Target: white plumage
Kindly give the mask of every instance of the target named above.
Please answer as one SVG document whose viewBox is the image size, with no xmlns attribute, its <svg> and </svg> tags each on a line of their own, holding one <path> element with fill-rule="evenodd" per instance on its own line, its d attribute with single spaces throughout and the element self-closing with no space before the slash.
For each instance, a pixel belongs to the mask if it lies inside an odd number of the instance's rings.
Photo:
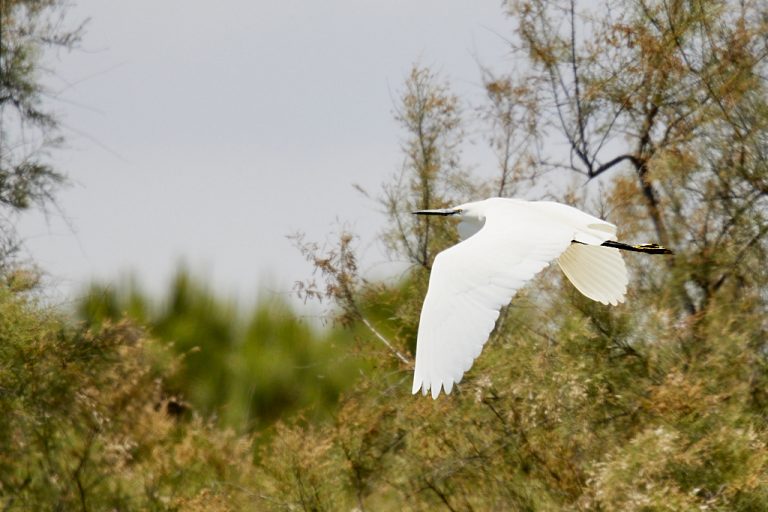
<svg viewBox="0 0 768 512">
<path fill-rule="evenodd" d="M 499 315 L 500 308 L 509 302 L 518 289 L 555 259 L 567 277 L 582 294 L 601 303 L 614 305 L 623 301 L 628 281 L 625 265 L 618 249 L 600 246 L 606 241 L 615 240 L 616 226 L 566 205 L 552 202 L 533 202 L 514 199 L 493 198 L 442 210 L 424 210 L 413 213 L 439 215 L 457 215 L 462 219 L 458 229 L 463 241 L 438 254 L 433 264 L 428 291 L 423 304 L 418 332 L 413 392 L 430 392 L 435 399 L 443 388 L 449 394 L 480 353 Z"/>
</svg>

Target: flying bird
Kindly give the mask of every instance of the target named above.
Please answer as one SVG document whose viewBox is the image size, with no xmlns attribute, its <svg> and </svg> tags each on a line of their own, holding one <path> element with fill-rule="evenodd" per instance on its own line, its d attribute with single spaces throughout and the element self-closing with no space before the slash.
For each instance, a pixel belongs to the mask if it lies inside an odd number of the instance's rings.
<svg viewBox="0 0 768 512">
<path fill-rule="evenodd" d="M 671 254 L 670 250 L 655 244 L 629 245 L 616 241 L 616 226 L 570 206 L 554 202 L 499 198 L 492 198 L 481 201 L 467 203 L 452 208 L 414 211 L 418 215 L 457 216 L 460 220 L 458 227 L 461 242 L 439 253 L 433 262 L 428 289 L 422 308 L 417 337 L 416 360 L 412 393 L 422 391 L 425 396 L 431 389 L 432 398 L 438 398 L 442 387 L 448 395 L 471 366 L 493 329 L 501 307 L 509 303 L 517 290 L 555 259 L 564 273 L 577 290 L 589 298 L 604 304 L 616 305 L 624 301 L 628 280 L 626 268 L 620 250 L 657 254 Z"/>
</svg>

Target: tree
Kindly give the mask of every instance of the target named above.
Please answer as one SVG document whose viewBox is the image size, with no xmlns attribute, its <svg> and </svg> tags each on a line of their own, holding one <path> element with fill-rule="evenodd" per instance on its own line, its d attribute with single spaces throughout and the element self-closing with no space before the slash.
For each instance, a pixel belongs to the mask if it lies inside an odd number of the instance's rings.
<svg viewBox="0 0 768 512">
<path fill-rule="evenodd" d="M 506 4 L 518 21 L 519 51 L 527 57 L 530 67 L 521 80 L 528 88 L 539 92 L 533 115 L 539 130 L 569 147 L 566 159 L 540 154 L 539 166 L 573 171 L 591 180 L 613 172 L 614 201 L 624 217 L 643 217 L 649 220 L 630 234 L 651 236 L 662 244 L 679 247 L 683 251 L 676 261 L 696 259 L 695 265 L 679 265 L 673 269 L 684 272 L 675 290 L 690 316 L 702 310 L 724 284 L 754 275 L 747 252 L 759 259 L 764 258 L 766 223 L 765 149 L 766 115 L 766 62 L 768 42 L 764 37 L 766 8 L 763 2 L 702 1 L 697 3 L 635 0 L 605 3 L 590 9 L 573 2 L 511 1 Z M 518 95 L 512 90 L 509 101 L 518 101 Z"/>
<path fill-rule="evenodd" d="M 415 65 L 410 71 L 395 117 L 408 135 L 402 146 L 405 159 L 401 171 L 385 189 L 384 205 L 394 225 L 385 238 L 393 253 L 406 256 L 408 261 L 426 268 L 430 267 L 438 248 L 455 239 L 449 235 L 450 231 L 434 225 L 428 217 L 415 218 L 409 213 L 413 210 L 448 206 L 473 189 L 466 171 L 462 168 L 459 160 L 462 137 L 462 123 L 459 99 L 451 93 L 449 87 L 429 69 Z"/>
<path fill-rule="evenodd" d="M 48 159 L 48 151 L 62 143 L 58 119 L 45 105 L 46 91 L 42 81 L 43 73 L 41 62 L 44 52 L 56 49 L 72 49 L 78 42 L 84 25 L 71 29 L 66 28 L 64 18 L 66 3 L 61 0 L 0 0 L 0 204 L 8 211 L 14 212 L 34 206 L 45 207 L 54 201 L 53 192 L 64 182 L 64 176 Z M 7 221 L 2 227 L 5 261 L 14 248 L 13 227 Z"/>
<path fill-rule="evenodd" d="M 27 295 L 1 286 L 0 291 L 0 401 L 3 415 L 0 426 L 0 505 L 6 511 L 52 510 L 243 510 L 254 501 L 249 492 L 259 477 L 253 463 L 252 441 L 188 411 L 184 403 L 169 393 L 168 385 L 178 367 L 178 358 L 168 352 L 168 345 L 151 339 L 143 329 L 128 321 L 106 323 L 94 328 L 72 325 L 71 320 Z"/>
</svg>

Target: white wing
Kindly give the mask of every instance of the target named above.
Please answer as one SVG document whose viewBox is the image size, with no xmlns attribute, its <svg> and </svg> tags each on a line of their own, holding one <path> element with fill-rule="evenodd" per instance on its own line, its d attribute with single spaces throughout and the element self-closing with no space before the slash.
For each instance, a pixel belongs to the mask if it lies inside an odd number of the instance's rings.
<svg viewBox="0 0 768 512">
<path fill-rule="evenodd" d="M 574 235 L 574 229 L 561 223 L 540 219 L 536 222 L 525 222 L 503 215 L 487 219 L 483 228 L 472 237 L 438 254 L 433 264 L 428 290 L 422 310 L 417 338 L 416 363 L 413 387 L 413 394 L 422 388 L 424 395 L 431 389 L 433 399 L 438 396 L 442 387 L 450 394 L 454 383 L 458 383 L 480 352 L 495 324 L 501 307 L 508 303 L 517 290 L 569 247 Z"/>
<path fill-rule="evenodd" d="M 618 249 L 593 245 L 573 244 L 558 258 L 559 266 L 574 286 L 583 294 L 591 299 L 606 304 L 616 305 L 624 300 L 627 288 L 628 280 L 626 268 L 622 257 Z"/>
</svg>

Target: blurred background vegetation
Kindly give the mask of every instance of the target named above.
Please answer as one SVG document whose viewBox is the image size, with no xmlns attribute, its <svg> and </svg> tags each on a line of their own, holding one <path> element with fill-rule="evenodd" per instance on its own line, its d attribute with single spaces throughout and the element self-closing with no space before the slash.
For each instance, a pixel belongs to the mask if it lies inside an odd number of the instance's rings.
<svg viewBox="0 0 768 512">
<path fill-rule="evenodd" d="M 0 508 L 7 510 L 400 510 L 768 510 L 768 370 L 766 236 L 768 229 L 768 8 L 762 1 L 670 1 L 628 0 L 597 2 L 511 0 L 499 12 L 515 21 L 508 74 L 479 70 L 488 97 L 484 105 L 465 105 L 445 80 L 428 68 L 415 65 L 401 90 L 395 114 L 403 129 L 404 164 L 379 195 L 391 223 L 381 242 L 412 265 L 397 283 L 370 282 L 358 272 L 355 234 L 343 233 L 328 247 L 296 237 L 296 246 L 316 268 L 315 276 L 296 286 L 300 297 L 325 303 L 331 321 L 324 331 L 311 326 L 286 303 L 268 297 L 246 312 L 181 269 L 164 297 L 149 297 L 134 283 L 94 284 L 78 302 L 77 313 L 66 313 L 40 300 L 38 271 L 16 260 L 13 225 L 2 225 L 6 242 L 0 273 Z M 544 272 L 506 307 L 482 355 L 453 394 L 435 401 L 409 393 L 418 316 L 434 254 L 457 240 L 451 223 L 409 216 L 411 209 L 439 207 L 487 195 L 546 197 L 572 203 L 618 224 L 622 240 L 659 242 L 676 250 L 672 259 L 626 255 L 632 280 L 626 304 L 612 308 L 584 299 L 552 269 Z M 35 66 L 46 45 L 75 46 L 80 32 L 62 34 L 39 20 L 62 7 L 58 1 L 5 0 L 0 5 L 2 17 L 0 103 L 4 125 L 21 122 L 46 134 L 34 145 L 19 145 L 6 129 L 0 137 L 0 202 L 8 211 L 49 204 L 63 177 L 45 157 L 45 147 L 56 142 L 56 120 L 41 109 Z M 461 147 L 470 128 L 485 134 L 499 164 L 492 175 L 477 176 L 461 162 Z"/>
<path fill-rule="evenodd" d="M 263 298 L 252 311 L 244 314 L 235 302 L 217 297 L 182 268 L 170 285 L 167 297 L 156 303 L 129 280 L 124 287 L 94 284 L 79 304 L 79 315 L 90 328 L 116 323 L 127 317 L 143 327 L 153 338 L 163 341 L 171 351 L 165 357 L 173 355 L 180 362 L 178 372 L 165 380 L 166 391 L 188 401 L 193 409 L 205 417 L 216 417 L 221 425 L 248 432 L 261 429 L 297 411 L 312 419 L 320 419 L 337 400 L 340 392 L 354 379 L 359 364 L 354 356 L 353 332 L 339 329 L 320 331 L 292 310 L 288 304 L 276 298 Z"/>
</svg>

